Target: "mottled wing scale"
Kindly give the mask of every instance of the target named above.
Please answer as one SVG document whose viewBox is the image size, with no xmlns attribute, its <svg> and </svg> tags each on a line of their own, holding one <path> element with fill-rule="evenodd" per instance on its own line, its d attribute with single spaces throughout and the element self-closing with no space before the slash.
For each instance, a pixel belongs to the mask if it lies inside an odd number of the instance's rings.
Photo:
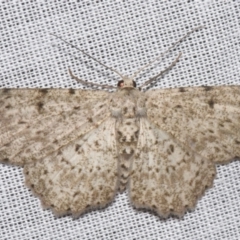
<svg viewBox="0 0 240 240">
<path fill-rule="evenodd" d="M 225 163 L 240 155 L 240 86 L 220 86 L 218 87 L 207 87 L 187 88 L 160 90 L 154 90 L 147 92 L 148 98 L 146 105 L 148 112 L 148 119 L 152 122 L 159 128 L 164 130 L 169 133 L 183 144 L 187 145 L 194 151 L 210 161 L 221 163 Z"/>
<path fill-rule="evenodd" d="M 0 114 L 1 118 L 0 133 L 0 160 L 3 161 L 20 165 L 41 159 L 50 153 L 57 150 L 61 146 L 65 145 L 71 141 L 82 136 L 109 117 L 108 107 L 108 103 L 107 93 L 103 91 L 91 91 L 55 89 L 18 89 L 6 90 L 0 90 Z"/>
<path fill-rule="evenodd" d="M 240 156 L 240 86 L 222 86 L 220 87 L 206 87 L 171 89 L 153 90 L 146 93 L 147 120 L 140 120 L 141 124 L 137 153 L 133 161 L 131 178 L 129 186 L 130 198 L 133 204 L 139 208 L 148 208 L 153 210 L 165 218 L 171 214 L 175 215 L 182 216 L 187 209 L 192 209 L 195 205 L 198 198 L 202 196 L 205 190 L 212 185 L 213 180 L 215 176 L 215 162 L 224 163 L 234 158 Z"/>
<path fill-rule="evenodd" d="M 138 208 L 147 208 L 156 211 L 160 216 L 165 217 L 169 216 L 171 214 L 179 216 L 183 215 L 187 209 L 193 209 L 198 199 L 204 192 L 206 188 L 211 186 L 215 175 L 215 168 L 214 164 L 190 149 L 189 147 L 184 145 L 176 140 L 169 134 L 159 129 L 154 125 L 150 123 L 147 119 L 142 119 L 140 122 L 140 130 L 139 139 L 136 152 L 133 161 L 131 177 L 129 185 L 129 191 L 131 202 Z"/>
<path fill-rule="evenodd" d="M 54 212 L 58 215 L 69 213 L 76 215 L 80 214 L 89 208 L 98 207 L 103 207 L 112 200 L 116 192 L 118 180 L 117 175 L 117 161 L 115 129 L 115 120 L 109 117 L 109 93 L 102 91 L 93 91 L 54 89 L 16 89 L 6 90 L 0 90 L 0 114 L 1 118 L 0 135 L 0 161 L 13 164 L 24 165 L 24 169 L 26 177 L 26 182 L 36 195 L 40 197 L 44 206 L 52 208 Z"/>
<path fill-rule="evenodd" d="M 118 186 L 118 157 L 116 149 L 115 126 L 115 120 L 110 118 L 103 123 L 97 128 L 91 131 L 82 138 L 73 141 L 43 159 L 31 164 L 25 165 L 24 170 L 27 184 L 33 191 L 41 199 L 43 206 L 50 207 L 57 216 L 68 213 L 74 214 L 72 216 L 77 216 L 89 209 L 103 207 L 107 204 L 112 201 L 116 193 Z"/>
</svg>

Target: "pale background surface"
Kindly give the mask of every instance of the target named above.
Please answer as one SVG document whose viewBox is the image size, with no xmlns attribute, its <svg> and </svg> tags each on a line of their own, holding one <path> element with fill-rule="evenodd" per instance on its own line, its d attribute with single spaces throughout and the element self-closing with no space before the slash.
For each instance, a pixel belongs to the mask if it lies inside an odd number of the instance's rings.
<svg viewBox="0 0 240 240">
<path fill-rule="evenodd" d="M 64 87 L 83 88 L 71 79 L 66 71 L 70 65 L 75 74 L 82 78 L 100 83 L 116 84 L 118 77 L 52 36 L 48 33 L 55 33 L 85 50 L 104 63 L 117 69 L 124 74 L 129 74 L 158 55 L 193 27 L 205 24 L 206 28 L 193 34 L 166 57 L 165 61 L 156 63 L 151 71 L 144 72 L 137 81 L 142 82 L 165 68 L 181 51 L 183 55 L 177 65 L 156 84 L 156 88 L 184 86 L 235 84 L 240 84 L 240 2 L 227 0 L 179 1 L 108 1 L 0 1 L 0 30 L 1 34 L 0 47 L 0 87 Z M 175 239 L 240 239 L 240 162 L 235 161 L 225 166 L 217 166 L 218 174 L 213 186 L 198 203 L 194 212 L 186 214 L 183 219 L 171 218 L 164 220 L 147 211 L 139 211 L 131 207 L 126 193 L 118 194 L 114 202 L 107 208 L 90 212 L 75 220 L 68 216 L 63 218 L 55 218 L 50 210 L 41 210 L 40 203 L 23 184 L 24 178 L 20 168 L 0 164 L 0 239 Z"/>
</svg>

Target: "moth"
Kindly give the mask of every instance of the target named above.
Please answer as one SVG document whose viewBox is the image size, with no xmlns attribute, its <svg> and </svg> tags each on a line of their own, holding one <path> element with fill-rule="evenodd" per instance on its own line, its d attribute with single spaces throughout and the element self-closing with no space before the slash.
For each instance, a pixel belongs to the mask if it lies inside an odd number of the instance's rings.
<svg viewBox="0 0 240 240">
<path fill-rule="evenodd" d="M 50 208 L 58 217 L 69 213 L 76 217 L 90 209 L 104 207 L 112 201 L 118 191 L 122 192 L 127 190 L 132 204 L 137 208 L 145 208 L 155 211 L 162 217 L 167 217 L 171 215 L 182 216 L 188 210 L 194 209 L 198 199 L 203 195 L 206 189 L 212 186 L 216 173 L 215 163 L 225 163 L 240 155 L 240 86 L 196 87 L 141 91 L 137 88 L 134 81 L 137 74 L 159 58 L 159 57 L 129 77 L 125 76 L 110 68 L 122 78 L 117 87 L 103 85 L 109 89 L 115 89 L 115 93 L 102 90 L 50 89 L 0 89 L 0 162 L 23 166 L 26 184 L 41 201 L 43 207 Z M 76 80 L 89 85 L 98 86 L 97 84 L 86 82 L 76 77 L 70 70 L 70 75 Z M 156 80 L 163 72 L 141 85 L 141 89 Z M 178 61 L 180 54 L 170 66 L 168 70 Z"/>
</svg>

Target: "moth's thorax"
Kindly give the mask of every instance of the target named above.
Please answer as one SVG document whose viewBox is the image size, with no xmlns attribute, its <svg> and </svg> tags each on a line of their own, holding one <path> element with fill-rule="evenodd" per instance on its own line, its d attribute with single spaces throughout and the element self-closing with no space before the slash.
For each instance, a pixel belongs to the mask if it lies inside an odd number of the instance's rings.
<svg viewBox="0 0 240 240">
<path fill-rule="evenodd" d="M 120 191 L 125 190 L 130 174 L 130 167 L 132 163 L 133 156 L 135 153 L 139 135 L 139 121 L 141 117 L 146 117 L 145 101 L 145 97 L 143 93 L 136 89 L 123 88 L 118 91 L 111 99 L 111 111 L 112 117 L 116 118 L 116 139 L 118 144 L 119 161 L 120 171 L 119 175 L 120 179 L 120 185 L 119 187 Z"/>
<path fill-rule="evenodd" d="M 143 93 L 138 90 L 134 88 L 132 89 L 125 88 L 120 90 L 114 94 L 110 101 L 110 110 L 113 117 L 118 118 L 129 118 L 140 117 L 144 117 L 146 116 L 145 97 Z"/>
</svg>

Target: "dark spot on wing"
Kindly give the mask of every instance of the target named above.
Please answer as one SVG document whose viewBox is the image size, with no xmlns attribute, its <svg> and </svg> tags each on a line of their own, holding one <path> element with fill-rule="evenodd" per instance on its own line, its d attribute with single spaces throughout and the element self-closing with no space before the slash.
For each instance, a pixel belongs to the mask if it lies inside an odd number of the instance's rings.
<svg viewBox="0 0 240 240">
<path fill-rule="evenodd" d="M 69 93 L 71 94 L 75 94 L 75 90 L 73 89 L 69 89 Z"/>
<path fill-rule="evenodd" d="M 179 92 L 185 92 L 186 90 L 182 87 L 180 87 L 179 90 Z"/>
<path fill-rule="evenodd" d="M 240 141 L 236 140 L 235 141 L 236 144 L 240 144 Z"/>
<path fill-rule="evenodd" d="M 78 144 L 76 144 L 75 147 L 75 151 L 78 151 L 81 146 Z"/>
<path fill-rule="evenodd" d="M 175 108 L 182 108 L 182 106 L 180 105 L 176 105 Z"/>
<path fill-rule="evenodd" d="M 19 121 L 18 124 L 26 124 L 28 122 L 23 121 Z"/>
<path fill-rule="evenodd" d="M 192 179 L 189 183 L 189 185 L 193 186 L 191 185 L 193 185 L 193 181 Z"/>
<path fill-rule="evenodd" d="M 10 104 L 4 107 L 8 109 L 12 107 Z"/>
<path fill-rule="evenodd" d="M 4 158 L 2 161 L 6 163 L 7 162 L 9 161 L 9 158 Z"/>
<path fill-rule="evenodd" d="M 221 150 L 217 147 L 214 147 L 215 151 L 218 152 Z"/>
<path fill-rule="evenodd" d="M 4 90 L 3 88 L 3 93 L 7 93 L 10 92 L 11 89 L 7 88 L 5 88 Z"/>
<path fill-rule="evenodd" d="M 207 86 L 203 86 L 203 87 L 205 91 L 209 91 L 213 89 L 213 87 Z"/>
<path fill-rule="evenodd" d="M 38 101 L 37 106 L 39 112 L 43 107 L 44 106 L 43 102 L 39 102 Z"/>
<path fill-rule="evenodd" d="M 174 152 L 174 147 L 171 143 L 170 148 L 171 152 Z"/>
<path fill-rule="evenodd" d="M 48 92 L 48 89 L 40 89 L 39 92 L 45 94 L 49 93 Z"/>
<path fill-rule="evenodd" d="M 91 122 L 92 124 L 93 120 L 90 116 L 90 118 L 87 118 L 89 122 Z"/>
<path fill-rule="evenodd" d="M 210 108 L 214 108 L 214 101 L 212 99 L 208 101 L 208 104 Z"/>
<path fill-rule="evenodd" d="M 78 191 L 74 193 L 73 197 L 75 197 L 81 193 Z"/>
<path fill-rule="evenodd" d="M 69 164 L 69 162 L 65 159 L 63 158 L 59 161 L 66 163 L 68 166 Z"/>
</svg>

